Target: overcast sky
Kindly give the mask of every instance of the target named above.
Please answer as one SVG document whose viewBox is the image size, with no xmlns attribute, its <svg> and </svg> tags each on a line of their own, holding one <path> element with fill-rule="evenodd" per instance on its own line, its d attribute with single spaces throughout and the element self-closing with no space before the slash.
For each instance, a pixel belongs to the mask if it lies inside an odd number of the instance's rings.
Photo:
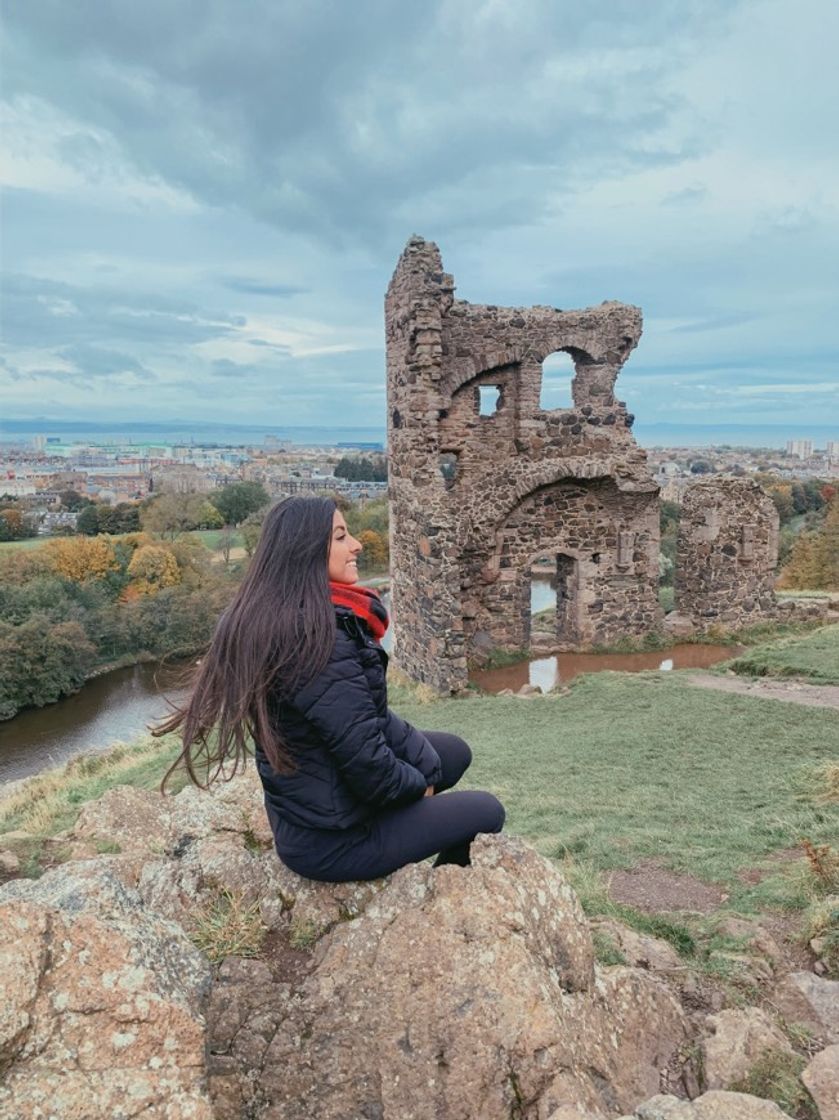
<svg viewBox="0 0 839 1120">
<path fill-rule="evenodd" d="M 828 0 L 269 0 L 6 0 L 3 45 L 4 194 L 2 416 L 102 420 L 200 420 L 250 424 L 384 424 L 383 296 L 397 258 L 412 232 L 437 241 L 463 299 L 501 304 L 581 307 L 616 298 L 643 307 L 645 334 L 618 382 L 619 397 L 645 422 L 839 424 L 836 320 L 839 267 L 838 4 Z M 562 404 L 560 374 L 548 377 L 545 404 Z"/>
</svg>

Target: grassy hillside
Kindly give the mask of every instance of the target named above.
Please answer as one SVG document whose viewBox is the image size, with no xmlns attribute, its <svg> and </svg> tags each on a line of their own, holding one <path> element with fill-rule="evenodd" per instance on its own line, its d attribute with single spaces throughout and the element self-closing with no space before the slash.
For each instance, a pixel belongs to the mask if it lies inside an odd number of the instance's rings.
<svg viewBox="0 0 839 1120">
<path fill-rule="evenodd" d="M 508 829 L 525 837 L 546 855 L 584 860 L 600 870 L 631 866 L 651 857 L 665 866 L 726 885 L 735 904 L 791 901 L 794 888 L 770 855 L 797 846 L 802 838 L 825 844 L 839 836 L 839 803 L 821 802 L 831 764 L 839 766 L 839 719 L 836 712 L 692 688 L 676 673 L 600 674 L 580 678 L 567 696 L 529 700 L 499 697 L 400 704 L 398 710 L 417 726 L 459 733 L 471 743 L 475 756 L 469 784 L 494 791 L 508 807 Z M 741 872 L 763 866 L 769 873 L 758 886 L 744 883 Z"/>
<path fill-rule="evenodd" d="M 414 690 L 393 688 L 392 705 L 418 727 L 459 733 L 472 745 L 475 757 L 467 785 L 494 791 L 508 807 L 508 829 L 526 838 L 545 854 L 599 871 L 631 866 L 644 859 L 724 885 L 734 905 L 803 904 L 794 874 L 772 854 L 797 847 L 804 837 L 815 844 L 834 842 L 839 832 L 839 804 L 829 785 L 839 767 L 839 719 L 834 711 L 692 688 L 677 673 L 599 674 L 579 679 L 567 695 L 530 700 L 485 696 L 420 703 Z M 45 836 L 70 825 L 81 803 L 122 781 L 154 788 L 176 750 L 174 742 L 147 740 L 107 758 L 77 760 L 66 769 L 34 780 L 20 797 L 0 806 L 0 832 L 21 828 Z M 757 885 L 744 872 L 756 869 L 766 874 Z"/>
</svg>

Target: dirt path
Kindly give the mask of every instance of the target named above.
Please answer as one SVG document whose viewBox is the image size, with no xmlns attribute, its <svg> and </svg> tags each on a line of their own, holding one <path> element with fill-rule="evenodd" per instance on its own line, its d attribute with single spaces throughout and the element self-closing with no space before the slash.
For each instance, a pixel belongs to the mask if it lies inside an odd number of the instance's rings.
<svg viewBox="0 0 839 1120">
<path fill-rule="evenodd" d="M 683 679 L 688 683 L 697 687 L 747 695 L 755 697 L 784 701 L 809 706 L 829 708 L 839 710 L 839 686 L 810 684 L 796 679 L 754 678 L 716 675 L 712 673 L 693 673 L 684 675 Z"/>
</svg>

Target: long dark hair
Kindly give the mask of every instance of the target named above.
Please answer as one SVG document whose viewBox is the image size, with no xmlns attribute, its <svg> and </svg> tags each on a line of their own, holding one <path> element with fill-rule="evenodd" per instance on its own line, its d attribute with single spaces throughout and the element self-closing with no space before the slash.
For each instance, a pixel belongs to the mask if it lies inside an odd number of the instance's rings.
<svg viewBox="0 0 839 1120">
<path fill-rule="evenodd" d="M 328 583 L 328 558 L 336 504 L 329 498 L 291 497 L 275 505 L 267 515 L 250 566 L 230 606 L 220 618 L 208 652 L 201 661 L 188 701 L 153 729 L 154 736 L 180 730 L 184 749 L 163 779 L 163 787 L 177 766 L 184 765 L 193 783 L 205 788 L 218 776 L 232 777 L 249 757 L 249 736 L 260 746 L 277 772 L 293 770 L 292 761 L 270 712 L 272 698 L 292 695 L 325 668 L 334 648 L 336 621 Z"/>
</svg>

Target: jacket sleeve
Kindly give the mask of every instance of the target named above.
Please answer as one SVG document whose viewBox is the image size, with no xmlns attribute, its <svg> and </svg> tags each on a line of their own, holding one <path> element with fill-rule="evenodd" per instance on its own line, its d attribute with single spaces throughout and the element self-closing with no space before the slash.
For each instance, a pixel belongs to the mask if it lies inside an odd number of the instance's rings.
<svg viewBox="0 0 839 1120">
<path fill-rule="evenodd" d="M 408 803 L 422 798 L 429 783 L 421 771 L 409 762 L 397 757 L 390 748 L 381 729 L 374 701 L 360 663 L 355 655 L 345 650 L 342 657 L 338 652 L 341 646 L 340 640 L 336 655 L 323 672 L 295 695 L 292 703 L 314 727 L 347 783 L 360 801 L 376 806 Z"/>
<path fill-rule="evenodd" d="M 394 754 L 418 769 L 425 777 L 427 785 L 437 785 L 442 775 L 442 767 L 439 755 L 425 735 L 388 708 L 385 737 Z"/>
</svg>

